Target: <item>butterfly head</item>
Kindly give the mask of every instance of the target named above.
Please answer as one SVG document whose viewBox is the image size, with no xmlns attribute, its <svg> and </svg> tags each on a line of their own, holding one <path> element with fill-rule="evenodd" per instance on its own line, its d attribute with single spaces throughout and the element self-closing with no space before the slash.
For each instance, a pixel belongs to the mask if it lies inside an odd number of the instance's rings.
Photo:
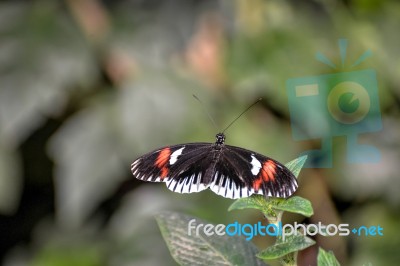
<svg viewBox="0 0 400 266">
<path fill-rule="evenodd" d="M 222 133 L 218 133 L 216 136 L 216 140 L 215 144 L 218 145 L 224 145 L 225 141 L 225 135 Z"/>
</svg>

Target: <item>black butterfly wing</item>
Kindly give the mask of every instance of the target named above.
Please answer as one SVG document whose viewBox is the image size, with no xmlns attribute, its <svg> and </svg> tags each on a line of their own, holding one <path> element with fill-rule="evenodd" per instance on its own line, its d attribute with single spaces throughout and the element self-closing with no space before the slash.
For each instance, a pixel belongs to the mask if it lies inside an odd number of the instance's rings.
<svg viewBox="0 0 400 266">
<path fill-rule="evenodd" d="M 169 189 L 175 192 L 182 193 L 187 193 L 198 192 L 209 188 L 215 193 L 224 197 L 234 199 L 243 197 L 247 197 L 253 194 L 261 194 L 267 196 L 287 198 L 297 190 L 297 181 L 293 174 L 283 165 L 276 161 L 270 158 L 248 150 L 234 146 L 224 145 L 219 146 L 215 144 L 207 143 L 190 143 L 179 145 L 164 147 L 149 153 L 139 158 L 132 163 L 131 169 L 134 176 L 141 180 L 155 182 L 166 182 Z"/>
<path fill-rule="evenodd" d="M 210 187 L 210 189 L 219 195 L 230 198 L 248 197 L 252 194 L 260 194 L 266 196 L 287 198 L 295 192 L 298 186 L 296 178 L 290 170 L 276 160 L 252 151 L 233 146 L 225 145 L 219 161 L 216 168 L 217 173 Z"/>
<path fill-rule="evenodd" d="M 166 182 L 169 189 L 175 192 L 186 193 L 198 192 L 208 188 L 209 182 L 204 181 L 204 174 L 210 166 L 212 162 L 212 157 L 208 156 L 213 149 L 211 143 L 189 143 L 186 144 L 164 147 L 149 153 L 135 160 L 131 166 L 131 171 L 136 178 L 144 181 L 159 182 Z"/>
</svg>

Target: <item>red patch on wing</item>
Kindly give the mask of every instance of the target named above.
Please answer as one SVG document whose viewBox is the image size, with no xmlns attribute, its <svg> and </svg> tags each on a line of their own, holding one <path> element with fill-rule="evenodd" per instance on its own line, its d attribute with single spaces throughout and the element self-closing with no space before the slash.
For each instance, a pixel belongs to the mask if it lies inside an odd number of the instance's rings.
<svg viewBox="0 0 400 266">
<path fill-rule="evenodd" d="M 162 149 L 157 157 L 156 161 L 155 162 L 155 166 L 159 168 L 161 170 L 160 177 L 162 179 L 166 177 L 168 175 L 169 171 L 168 166 L 167 168 L 167 163 L 170 158 L 171 152 L 170 148 L 167 147 L 167 148 Z"/>
<path fill-rule="evenodd" d="M 276 164 L 271 160 L 268 160 L 263 163 L 262 168 L 257 178 L 257 179 L 254 180 L 253 185 L 253 189 L 256 191 L 258 191 L 261 186 L 263 182 L 275 181 L 276 168 Z"/>
<path fill-rule="evenodd" d="M 163 179 L 168 175 L 169 171 L 169 170 L 166 166 L 162 168 L 161 171 L 160 178 Z"/>
<path fill-rule="evenodd" d="M 156 166 L 159 168 L 163 168 L 169 159 L 171 154 L 171 151 L 169 147 L 165 148 L 160 151 L 155 163 L 155 167 Z"/>
<path fill-rule="evenodd" d="M 256 179 L 255 179 L 253 183 L 253 189 L 256 191 L 258 191 L 263 181 L 264 180 L 260 177 Z"/>
<path fill-rule="evenodd" d="M 271 160 L 268 160 L 264 162 L 261 173 L 262 177 L 264 181 L 275 181 L 276 168 L 276 164 Z"/>
</svg>

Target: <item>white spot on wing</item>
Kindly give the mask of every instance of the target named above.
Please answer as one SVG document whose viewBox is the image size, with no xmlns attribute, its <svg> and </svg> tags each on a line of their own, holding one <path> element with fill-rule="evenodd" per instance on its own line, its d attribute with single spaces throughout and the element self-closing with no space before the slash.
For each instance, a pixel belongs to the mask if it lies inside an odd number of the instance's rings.
<svg viewBox="0 0 400 266">
<path fill-rule="evenodd" d="M 179 156 L 181 155 L 183 150 L 185 147 L 184 145 L 183 147 L 173 152 L 170 157 L 169 164 L 172 165 L 177 161 L 178 157 Z"/>
<path fill-rule="evenodd" d="M 260 161 L 255 158 L 254 154 L 252 154 L 251 157 L 252 157 L 252 161 L 250 162 L 252 166 L 252 167 L 251 171 L 254 176 L 258 175 L 258 172 L 259 174 L 261 168 L 261 164 Z"/>
</svg>

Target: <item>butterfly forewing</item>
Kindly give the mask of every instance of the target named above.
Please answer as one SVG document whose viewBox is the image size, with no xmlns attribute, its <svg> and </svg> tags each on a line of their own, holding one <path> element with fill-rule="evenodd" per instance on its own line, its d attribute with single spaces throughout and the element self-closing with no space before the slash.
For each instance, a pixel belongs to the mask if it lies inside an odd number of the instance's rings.
<svg viewBox="0 0 400 266">
<path fill-rule="evenodd" d="M 177 145 L 168 147 L 164 147 L 143 156 L 134 161 L 131 166 L 132 173 L 137 179 L 154 182 L 166 182 L 169 189 L 175 192 L 184 193 L 198 192 L 207 188 L 206 184 L 202 181 L 203 175 L 203 170 L 208 166 L 210 158 L 207 156 L 212 149 L 212 143 L 187 143 L 189 144 Z"/>
</svg>

